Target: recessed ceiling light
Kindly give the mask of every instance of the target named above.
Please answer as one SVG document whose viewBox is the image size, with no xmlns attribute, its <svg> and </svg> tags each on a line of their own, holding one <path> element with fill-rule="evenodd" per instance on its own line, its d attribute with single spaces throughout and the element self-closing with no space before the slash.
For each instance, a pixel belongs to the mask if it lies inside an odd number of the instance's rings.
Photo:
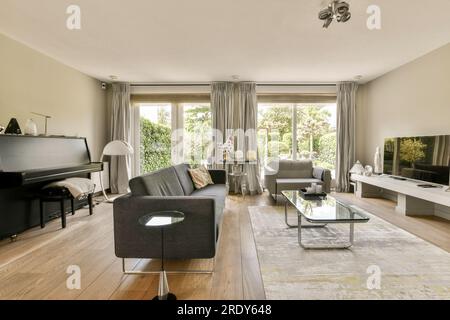
<svg viewBox="0 0 450 320">
<path fill-rule="evenodd" d="M 364 78 L 363 77 L 362 75 L 358 75 L 353 78 L 358 81 Z"/>
</svg>

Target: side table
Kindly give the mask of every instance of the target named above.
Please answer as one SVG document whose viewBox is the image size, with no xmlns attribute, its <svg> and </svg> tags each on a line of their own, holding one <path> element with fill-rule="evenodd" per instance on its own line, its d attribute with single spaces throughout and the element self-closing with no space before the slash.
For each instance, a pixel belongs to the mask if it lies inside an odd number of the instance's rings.
<svg viewBox="0 0 450 320">
<path fill-rule="evenodd" d="M 185 217 L 183 213 L 176 211 L 162 211 L 160 212 L 155 212 L 147 214 L 139 218 L 139 224 L 145 228 L 152 229 L 159 228 L 161 232 L 161 268 L 159 282 L 158 295 L 152 299 L 155 300 L 175 300 L 177 299 L 175 295 L 169 292 L 169 289 L 166 272 L 164 268 L 164 230 L 169 227 L 176 224 L 181 223 Z"/>
<path fill-rule="evenodd" d="M 241 172 L 231 172 L 233 173 L 229 173 L 228 176 L 234 179 L 234 193 L 237 194 L 238 194 L 239 186 L 241 187 L 241 192 L 244 198 L 247 191 L 247 186 L 245 182 L 244 183 L 241 181 L 247 177 L 247 173 Z"/>
</svg>

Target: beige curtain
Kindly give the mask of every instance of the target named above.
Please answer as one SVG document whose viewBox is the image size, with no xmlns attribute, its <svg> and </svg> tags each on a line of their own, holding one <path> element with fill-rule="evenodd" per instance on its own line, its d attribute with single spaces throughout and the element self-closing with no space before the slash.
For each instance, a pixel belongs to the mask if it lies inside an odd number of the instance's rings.
<svg viewBox="0 0 450 320">
<path fill-rule="evenodd" d="M 358 84 L 353 82 L 346 82 L 337 84 L 337 148 L 336 171 L 336 192 L 350 192 L 350 183 L 348 174 L 356 159 L 355 152 L 355 136 L 356 132 L 355 128 L 356 106 L 356 95 Z"/>
<path fill-rule="evenodd" d="M 235 150 L 240 150 L 246 156 L 248 150 L 257 150 L 256 123 L 257 108 L 256 87 L 256 83 L 241 83 L 217 82 L 212 84 L 211 103 L 213 122 L 213 128 L 215 132 L 214 143 L 214 147 L 216 159 L 220 159 L 220 145 L 226 142 L 232 133 L 234 137 Z M 262 193 L 259 172 L 259 161 L 255 164 L 244 164 L 244 171 L 247 175 L 247 179 L 241 182 L 247 184 L 247 191 L 252 194 L 257 194 Z"/>
<path fill-rule="evenodd" d="M 245 133 L 243 144 L 242 146 L 238 146 L 239 150 L 243 150 L 245 156 L 249 150 L 257 152 L 257 108 L 256 85 L 255 83 L 237 83 L 236 105 L 238 109 L 236 113 L 238 120 L 236 128 L 242 128 Z M 262 189 L 260 175 L 260 164 L 259 160 L 255 163 L 249 163 L 244 165 L 244 171 L 247 175 L 247 191 L 251 194 L 262 194 Z"/>
<path fill-rule="evenodd" d="M 122 83 L 114 83 L 112 86 L 112 103 L 110 109 L 110 113 L 111 117 L 110 122 L 110 140 L 122 140 L 131 143 L 131 118 L 130 95 L 130 85 Z M 128 192 L 128 183 L 131 176 L 131 160 L 129 157 L 121 156 L 111 156 L 110 181 L 111 192 L 122 194 Z"/>
<path fill-rule="evenodd" d="M 217 129 L 214 134 L 214 156 L 218 159 L 219 146 L 226 142 L 227 137 L 226 135 L 226 131 L 234 128 L 233 110 L 234 106 L 234 87 L 233 83 L 223 82 L 212 83 L 211 90 L 211 105 L 212 113 L 213 129 Z"/>
</svg>

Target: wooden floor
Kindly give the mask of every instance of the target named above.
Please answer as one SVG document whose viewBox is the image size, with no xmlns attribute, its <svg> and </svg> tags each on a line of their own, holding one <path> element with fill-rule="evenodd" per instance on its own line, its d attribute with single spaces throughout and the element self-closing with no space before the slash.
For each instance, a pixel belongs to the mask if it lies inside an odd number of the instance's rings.
<svg viewBox="0 0 450 320">
<path fill-rule="evenodd" d="M 115 257 L 113 240 L 112 209 L 111 204 L 103 204 L 96 207 L 94 216 L 88 216 L 88 210 L 79 210 L 76 215 L 68 218 L 67 228 L 61 231 L 59 219 L 50 222 L 45 229 L 36 228 L 21 234 L 16 242 L 11 243 L 7 240 L 0 241 L 0 299 L 150 299 L 157 294 L 158 276 L 123 276 L 121 269 L 121 260 Z M 218 252 L 215 263 L 215 273 L 211 275 L 168 275 L 170 289 L 181 299 L 264 299 L 265 295 L 247 207 L 258 205 L 275 205 L 269 196 L 265 195 L 244 198 L 231 196 L 227 200 Z M 376 199 L 357 199 L 352 195 L 338 195 L 341 199 L 351 202 L 412 233 L 441 247 L 450 252 L 450 223 L 438 218 L 413 218 L 401 216 L 395 213 L 392 202 Z M 69 265 L 78 265 L 81 270 L 81 290 L 68 290 L 66 286 L 67 275 L 66 270 Z M 126 264 L 129 269 L 147 270 L 158 267 L 158 261 L 131 260 Z M 172 263 L 167 267 L 194 268 L 210 266 L 210 261 Z"/>
<path fill-rule="evenodd" d="M 406 216 L 395 212 L 395 203 L 392 201 L 384 199 L 370 198 L 359 199 L 352 194 L 336 194 L 335 196 L 343 201 L 351 203 L 383 219 L 388 222 L 401 228 L 449 252 L 450 252 L 450 221 L 445 219 L 433 216 L 416 216 L 418 217 Z"/>
</svg>

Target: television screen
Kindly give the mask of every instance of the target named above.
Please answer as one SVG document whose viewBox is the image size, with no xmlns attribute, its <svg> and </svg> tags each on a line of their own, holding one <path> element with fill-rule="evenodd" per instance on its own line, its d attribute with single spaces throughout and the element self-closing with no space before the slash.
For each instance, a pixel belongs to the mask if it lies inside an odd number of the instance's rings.
<svg viewBox="0 0 450 320">
<path fill-rule="evenodd" d="M 384 173 L 395 176 L 400 176 L 406 178 L 425 181 L 445 185 L 449 185 L 450 153 L 450 135 L 444 135 L 440 136 L 406 137 L 391 138 L 385 139 L 384 152 Z"/>
</svg>

